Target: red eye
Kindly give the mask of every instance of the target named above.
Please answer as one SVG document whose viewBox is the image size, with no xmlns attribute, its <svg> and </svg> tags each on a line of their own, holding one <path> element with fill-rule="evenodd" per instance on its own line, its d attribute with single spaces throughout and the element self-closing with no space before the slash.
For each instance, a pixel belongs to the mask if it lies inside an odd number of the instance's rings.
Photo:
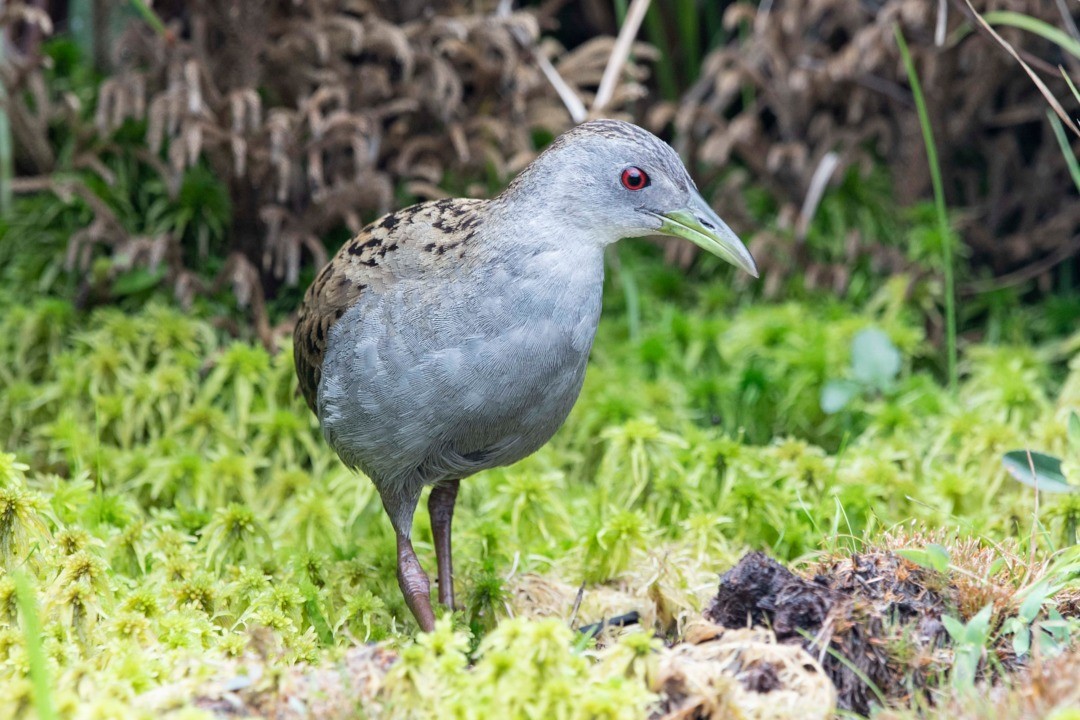
<svg viewBox="0 0 1080 720">
<path fill-rule="evenodd" d="M 649 184 L 649 179 L 646 173 L 638 167 L 629 167 L 623 171 L 621 178 L 622 184 L 628 189 L 634 191 L 641 190 Z"/>
</svg>

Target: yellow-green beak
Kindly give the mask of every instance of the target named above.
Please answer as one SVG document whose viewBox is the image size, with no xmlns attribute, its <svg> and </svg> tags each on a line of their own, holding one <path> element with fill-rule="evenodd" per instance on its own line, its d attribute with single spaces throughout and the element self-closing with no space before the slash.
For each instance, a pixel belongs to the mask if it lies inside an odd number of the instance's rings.
<svg viewBox="0 0 1080 720">
<path fill-rule="evenodd" d="M 703 249 L 719 257 L 744 270 L 756 278 L 759 274 L 754 259 L 742 242 L 698 193 L 694 192 L 688 207 L 655 216 L 663 222 L 658 232 L 666 235 L 682 237 L 689 240 Z"/>
</svg>

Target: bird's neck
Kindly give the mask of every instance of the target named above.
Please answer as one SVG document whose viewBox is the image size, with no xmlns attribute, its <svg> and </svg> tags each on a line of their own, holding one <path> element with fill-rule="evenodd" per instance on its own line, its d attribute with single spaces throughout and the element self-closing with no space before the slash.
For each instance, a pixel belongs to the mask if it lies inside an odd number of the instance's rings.
<svg viewBox="0 0 1080 720">
<path fill-rule="evenodd" d="M 489 213 L 484 225 L 483 253 L 489 257 L 486 262 L 478 264 L 475 271 L 483 273 L 488 284 L 498 288 L 500 311 L 508 313 L 506 322 L 542 325 L 555 322 L 573 336 L 573 345 L 586 348 L 590 345 L 600 311 L 604 274 L 604 246 L 588 231 L 573 223 L 564 223 L 549 211 L 508 212 L 499 207 L 496 212 Z"/>
<path fill-rule="evenodd" d="M 500 251 L 510 258 L 518 276 L 544 278 L 570 284 L 603 284 L 603 250 L 606 245 L 605 238 L 598 238 L 595 230 L 585 227 L 570 217 L 553 216 L 550 211 L 543 212 L 539 208 L 504 216 L 510 220 L 499 231 Z"/>
</svg>

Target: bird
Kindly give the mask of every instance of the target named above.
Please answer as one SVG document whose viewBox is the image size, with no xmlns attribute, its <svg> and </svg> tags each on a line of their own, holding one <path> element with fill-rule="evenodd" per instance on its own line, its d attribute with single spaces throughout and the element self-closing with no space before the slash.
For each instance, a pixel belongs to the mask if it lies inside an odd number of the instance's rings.
<svg viewBox="0 0 1080 720">
<path fill-rule="evenodd" d="M 413 520 L 424 487 L 431 486 L 428 503 L 437 569 L 438 603 L 454 611 L 451 527 L 460 481 L 480 471 L 517 462 L 541 448 L 562 424 L 579 396 L 601 311 L 605 247 L 621 239 L 658 234 L 684 238 L 757 277 L 756 263 L 746 247 L 703 198 L 674 149 L 652 133 L 625 121 L 602 119 L 584 122 L 560 135 L 492 199 L 440 199 L 420 203 L 378 218 L 345 243 L 308 287 L 296 319 L 293 347 L 299 390 L 318 419 L 325 440 L 345 464 L 373 481 L 396 535 L 398 585 L 422 632 L 435 629 L 430 582 L 411 543 Z"/>
</svg>

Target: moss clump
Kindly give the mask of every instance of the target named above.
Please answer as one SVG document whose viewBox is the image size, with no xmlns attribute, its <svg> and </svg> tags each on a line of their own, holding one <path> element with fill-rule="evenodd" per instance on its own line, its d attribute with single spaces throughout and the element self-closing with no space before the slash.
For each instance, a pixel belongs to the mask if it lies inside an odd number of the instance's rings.
<svg viewBox="0 0 1080 720">
<path fill-rule="evenodd" d="M 434 633 L 420 637 L 417 643 L 405 649 L 387 679 L 387 717 L 427 720 L 479 717 L 631 720 L 642 717 L 652 696 L 636 676 L 618 663 L 595 663 L 573 645 L 579 638 L 562 622 L 556 619 L 533 621 L 516 619 L 505 621 L 481 641 L 473 666 L 469 668 L 468 636 L 454 631 L 448 620 L 440 621 Z M 607 652 L 608 656 L 628 651 L 636 658 L 632 641 Z"/>
<path fill-rule="evenodd" d="M 996 542 L 1019 535 L 1034 510 L 1030 494 L 1005 476 L 995 453 L 1029 444 L 1060 453 L 1066 438 L 1064 405 L 1080 382 L 1080 364 L 1067 368 L 1052 355 L 988 346 L 970 348 L 958 399 L 952 399 L 920 365 L 921 333 L 900 306 L 858 311 L 831 302 L 756 307 L 708 317 L 656 298 L 636 340 L 616 313 L 603 323 L 586 386 L 571 419 L 546 448 L 518 465 L 481 474 L 464 483 L 455 520 L 461 624 L 470 629 L 489 680 L 536 671 L 526 653 L 512 650 L 512 632 L 533 633 L 548 625 L 505 626 L 508 610 L 569 619 L 577 586 L 588 580 L 587 596 L 617 590 L 641 603 L 641 615 L 671 636 L 700 608 L 718 570 L 749 546 L 788 561 L 813 551 L 857 548 L 882 527 L 913 519 L 929 527 L 957 525 Z M 26 643 L 8 572 L 24 571 L 40 610 L 44 647 L 58 707 L 129 702 L 151 690 L 212 675 L 214 664 L 264 646 L 274 648 L 274 666 L 332 660 L 356 643 L 387 640 L 400 643 L 407 662 L 431 662 L 435 649 L 410 646 L 413 627 L 396 585 L 393 535 L 371 484 L 346 470 L 324 444 L 311 414 L 296 395 L 291 356 L 224 339 L 210 324 L 158 305 L 130 315 L 106 309 L 81 317 L 51 300 L 20 307 L 0 295 L 0 435 L 9 454 L 0 453 L 0 616 L 0 686 L 22 687 L 27 674 Z M 870 324 L 883 328 L 905 355 L 904 368 L 888 396 L 858 398 L 841 413 L 826 417 L 817 405 L 823 383 L 847 367 L 850 338 Z M 553 636 L 545 646 L 590 693 L 581 698 L 556 674 L 543 692 L 605 709 L 609 699 L 637 698 L 590 658 Z M 455 634 L 440 655 L 448 673 L 440 703 L 480 691 L 477 671 L 464 672 Z M 559 577 L 570 591 L 545 594 L 534 584 L 535 608 L 519 581 L 534 576 Z M 424 564 L 434 566 L 427 517 L 418 513 L 414 540 Z M 1060 537 L 1071 513 L 1041 506 L 1051 536 Z M 593 623 L 607 603 L 585 600 L 578 624 Z M 1027 389 L 993 378 L 1019 373 Z M 25 706 L 17 692 L 4 711 Z"/>
</svg>

